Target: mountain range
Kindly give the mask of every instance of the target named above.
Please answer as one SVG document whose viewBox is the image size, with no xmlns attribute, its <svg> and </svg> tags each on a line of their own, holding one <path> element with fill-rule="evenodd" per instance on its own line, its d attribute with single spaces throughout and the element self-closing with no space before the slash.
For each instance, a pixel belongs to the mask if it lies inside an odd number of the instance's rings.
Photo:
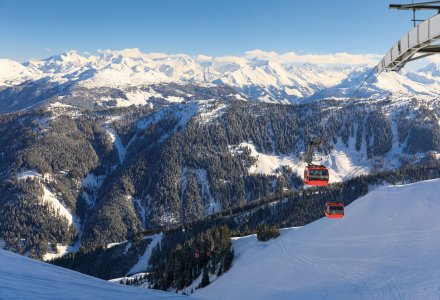
<svg viewBox="0 0 440 300">
<path fill-rule="evenodd" d="M 18 110 L 49 101 L 59 101 L 74 96 L 78 89 L 100 91 L 98 96 L 90 100 L 94 105 L 117 106 L 143 105 L 152 99 L 162 96 L 156 89 L 146 87 L 161 84 L 189 84 L 202 86 L 225 85 L 232 87 L 237 93 L 236 97 L 269 102 L 290 103 L 328 97 L 349 98 L 372 68 L 364 62 L 374 62 L 374 57 L 354 63 L 339 58 L 335 63 L 325 58 L 321 64 L 317 58 L 312 63 L 289 59 L 287 55 L 274 56 L 262 51 L 252 51 L 240 56 L 211 57 L 202 55 L 194 56 L 179 54 L 143 53 L 137 49 L 127 49 L 119 51 L 102 51 L 97 55 L 84 56 L 74 51 L 52 56 L 46 59 L 36 60 L 20 63 L 5 58 L 0 61 L 0 113 Z M 414 72 L 404 70 L 399 73 L 384 73 L 361 97 L 382 97 L 390 94 L 399 95 L 416 95 L 436 98 L 440 89 L 440 65 L 432 63 Z M 194 95 L 182 94 L 164 98 L 170 102 L 182 102 Z M 102 90 L 112 89 L 112 93 L 102 94 Z M 9 101 L 12 96 L 16 101 Z M 27 101 L 20 101 L 23 97 Z"/>
</svg>

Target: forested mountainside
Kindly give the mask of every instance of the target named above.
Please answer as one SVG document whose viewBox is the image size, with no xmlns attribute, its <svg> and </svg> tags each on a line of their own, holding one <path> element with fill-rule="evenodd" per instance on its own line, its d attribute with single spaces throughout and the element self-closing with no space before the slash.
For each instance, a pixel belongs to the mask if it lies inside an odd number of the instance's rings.
<svg viewBox="0 0 440 300">
<path fill-rule="evenodd" d="M 246 102 L 229 97 L 228 87 L 218 86 L 214 99 L 188 101 L 173 104 L 157 102 L 152 106 L 147 106 L 91 110 L 55 103 L 48 106 L 0 116 L 1 179 L 0 220 L 0 235 L 4 248 L 41 259 L 48 252 L 56 252 L 57 246 L 74 244 L 85 252 L 104 247 L 110 243 L 136 239 L 144 230 L 194 222 L 208 215 L 244 205 L 260 198 L 296 190 L 302 185 L 301 175 L 304 164 L 300 159 L 307 140 L 314 136 L 323 139 L 322 147 L 317 150 L 316 160 L 329 166 L 333 181 L 364 173 L 435 160 L 440 149 L 439 100 L 395 99 L 352 101 L 327 100 L 308 104 L 288 105 Z"/>
</svg>

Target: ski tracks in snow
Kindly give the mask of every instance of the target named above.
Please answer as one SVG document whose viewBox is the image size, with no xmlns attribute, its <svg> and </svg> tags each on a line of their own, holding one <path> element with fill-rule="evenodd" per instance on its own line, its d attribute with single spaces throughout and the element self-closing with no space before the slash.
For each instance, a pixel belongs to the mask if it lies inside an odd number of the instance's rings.
<svg viewBox="0 0 440 300">
<path fill-rule="evenodd" d="M 276 243 L 281 255 L 288 259 L 282 261 L 294 268 L 298 268 L 298 264 L 305 266 L 311 274 L 318 273 L 334 277 L 338 277 L 342 280 L 350 283 L 355 291 L 364 299 L 401 299 L 404 297 L 401 293 L 394 285 L 390 285 L 386 288 L 380 287 L 382 284 L 373 280 L 368 274 L 357 271 L 368 269 L 368 265 L 364 265 L 367 261 L 370 262 L 370 259 L 363 262 L 356 260 L 350 262 L 345 258 L 341 258 L 339 263 L 335 263 L 335 258 L 327 260 L 313 256 L 300 254 L 300 251 L 295 248 L 293 248 L 282 240 Z M 360 264 L 362 264 L 362 268 L 358 268 Z"/>
</svg>

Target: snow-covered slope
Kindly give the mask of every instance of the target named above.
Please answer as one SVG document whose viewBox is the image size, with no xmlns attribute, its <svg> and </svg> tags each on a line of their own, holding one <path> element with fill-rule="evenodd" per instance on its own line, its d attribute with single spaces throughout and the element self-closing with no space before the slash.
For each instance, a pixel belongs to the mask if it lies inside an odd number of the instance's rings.
<svg viewBox="0 0 440 300">
<path fill-rule="evenodd" d="M 248 56 L 228 56 L 224 57 L 192 56 L 184 54 L 171 55 L 156 53 L 143 53 L 137 49 L 127 49 L 119 51 L 105 51 L 98 55 L 85 57 L 74 51 L 50 57 L 44 60 L 33 60 L 22 64 L 30 70 L 42 72 L 56 81 L 62 82 L 75 80 L 88 87 L 121 86 L 171 82 L 189 82 L 222 83 L 241 88 L 248 86 L 273 87 L 283 90 L 285 86 L 287 94 L 302 97 L 312 93 L 315 87 L 330 87 L 339 83 L 354 69 L 351 65 L 323 66 L 310 64 L 294 63 L 284 60 L 276 60 L 264 56 L 265 52 Z"/>
<path fill-rule="evenodd" d="M 37 69 L 32 69 L 12 60 L 6 59 L 0 59 L 0 87 L 5 86 L 11 86 L 20 84 L 27 80 L 35 80 L 41 77 L 41 72 Z"/>
<path fill-rule="evenodd" d="M 346 215 L 344 219 L 322 219 L 300 228 L 285 229 L 279 238 L 263 243 L 257 241 L 255 235 L 237 239 L 233 242 L 235 257 L 232 269 L 207 287 L 198 291 L 193 295 L 206 299 L 438 299 L 440 295 L 440 287 L 438 279 L 440 275 L 440 225 L 438 221 L 440 180 L 438 179 L 401 186 L 394 186 L 379 188 L 354 202 L 346 208 Z"/>
<path fill-rule="evenodd" d="M 127 274 L 132 275 L 130 274 L 135 274 L 145 270 L 148 266 L 148 263 L 151 256 L 154 248 L 160 243 L 162 238 L 162 234 L 156 234 L 151 237 L 152 239 L 151 243 L 148 246 L 145 250 L 144 254 L 140 257 L 137 263 L 131 268 Z"/>
<path fill-rule="evenodd" d="M 39 87 L 47 86 L 51 88 L 57 85 L 63 86 L 59 90 L 60 96 L 64 96 L 65 87 L 73 85 L 89 89 L 102 88 L 118 88 L 125 92 L 123 98 L 105 99 L 96 99 L 96 101 L 107 100 L 117 101 L 116 106 L 121 106 L 145 104 L 150 97 L 161 96 L 150 90 L 138 88 L 147 85 L 165 83 L 227 84 L 249 98 L 265 101 L 286 103 L 301 99 L 312 99 L 326 97 L 349 97 L 380 56 L 340 54 L 328 55 L 297 55 L 293 53 L 279 54 L 261 51 L 250 51 L 241 56 L 232 56 L 214 57 L 201 55 L 193 56 L 182 54 L 143 53 L 138 49 L 127 49 L 119 51 L 103 51 L 99 54 L 84 56 L 74 51 L 53 56 L 43 60 L 32 60 L 22 64 L 9 60 L 0 60 L 0 87 L 8 87 L 28 82 L 37 81 Z M 439 65 L 434 63 L 416 73 L 404 70 L 400 73 L 384 73 L 365 95 L 383 96 L 389 93 L 398 94 L 420 94 L 432 97 L 439 94 L 440 80 Z M 43 90 L 34 92 L 39 95 L 44 94 Z"/>
<path fill-rule="evenodd" d="M 131 287 L 105 281 L 69 270 L 58 267 L 27 258 L 4 250 L 0 250 L 0 299 L 108 299 L 173 299 L 184 298 L 174 294 Z"/>
<path fill-rule="evenodd" d="M 365 151 L 356 151 L 354 145 L 347 147 L 339 141 L 334 146 L 335 148 L 327 155 L 322 155 L 319 153 L 315 153 L 315 160 L 329 169 L 330 179 L 329 183 L 339 182 L 346 179 L 364 174 L 368 174 L 371 169 L 374 159 L 366 159 Z M 249 174 L 277 175 L 277 172 L 284 166 L 290 167 L 298 176 L 302 176 L 307 163 L 300 158 L 293 155 L 281 155 L 260 153 L 252 143 L 244 142 L 237 146 L 230 146 L 230 152 L 234 155 L 242 148 L 248 148 L 251 155 L 257 162 L 248 168 Z M 399 159 L 404 155 L 400 152 L 394 157 L 384 166 L 388 167 L 393 163 L 397 164 Z M 392 155 L 383 156 L 385 159 Z M 354 143 L 351 138 L 350 142 Z"/>
</svg>

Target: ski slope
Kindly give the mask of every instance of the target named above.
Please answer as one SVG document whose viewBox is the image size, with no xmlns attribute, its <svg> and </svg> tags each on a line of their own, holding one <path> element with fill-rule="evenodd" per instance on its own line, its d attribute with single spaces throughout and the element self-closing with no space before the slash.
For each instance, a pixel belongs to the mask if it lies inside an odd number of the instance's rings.
<svg viewBox="0 0 440 300">
<path fill-rule="evenodd" d="M 0 249 L 0 299 L 103 299 L 109 300 L 118 299 L 184 299 L 186 297 L 164 292 L 131 287 L 105 281 L 69 270 L 34 260 Z"/>
<path fill-rule="evenodd" d="M 440 224 L 439 220 L 440 202 L 440 180 L 436 179 L 403 186 L 394 186 L 379 188 L 354 202 L 346 208 L 346 217 L 340 220 L 323 218 L 301 228 L 284 229 L 279 238 L 263 243 L 258 241 L 254 235 L 234 240 L 233 244 L 235 256 L 231 270 L 205 288 L 194 292 L 195 296 L 204 299 L 440 299 Z"/>
</svg>

